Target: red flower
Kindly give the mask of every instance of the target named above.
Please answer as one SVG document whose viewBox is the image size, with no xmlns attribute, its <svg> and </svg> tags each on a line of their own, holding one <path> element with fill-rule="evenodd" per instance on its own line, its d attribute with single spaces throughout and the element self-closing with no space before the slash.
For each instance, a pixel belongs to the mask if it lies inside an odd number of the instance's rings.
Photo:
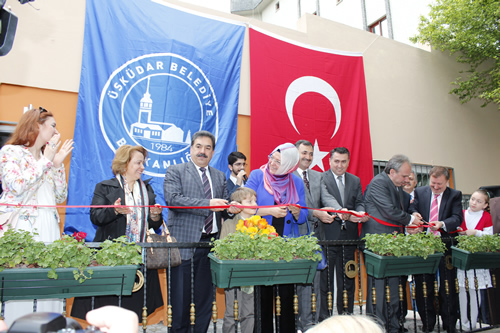
<svg viewBox="0 0 500 333">
<path fill-rule="evenodd" d="M 280 236 L 275 232 L 271 232 L 273 233 L 269 233 L 268 239 L 270 239 Z"/>
<path fill-rule="evenodd" d="M 74 232 L 72 236 L 78 241 L 80 242 L 84 241 L 87 235 L 87 233 L 83 232 Z"/>
</svg>

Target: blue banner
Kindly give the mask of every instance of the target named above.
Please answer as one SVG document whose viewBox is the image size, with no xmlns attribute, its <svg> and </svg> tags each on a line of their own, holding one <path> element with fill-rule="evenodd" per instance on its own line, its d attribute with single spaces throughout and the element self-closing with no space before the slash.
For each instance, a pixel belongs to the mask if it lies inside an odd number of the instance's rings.
<svg viewBox="0 0 500 333">
<path fill-rule="evenodd" d="M 75 147 L 72 153 L 69 178 L 68 205 L 90 205 L 96 183 L 112 177 L 111 164 L 116 149 L 123 144 L 140 145 L 149 150 L 143 179 L 152 178 L 151 183 L 156 194 L 158 203 L 165 204 L 163 193 L 163 179 L 168 166 L 189 161 L 191 135 L 200 130 L 208 130 L 216 136 L 216 149 L 210 165 L 223 171 L 227 171 L 227 155 L 236 149 L 237 112 L 241 61 L 245 27 L 236 23 L 226 22 L 176 9 L 165 3 L 145 0 L 126 1 L 116 0 L 87 0 L 81 78 L 74 136 Z M 87 240 L 94 240 L 95 228 L 89 220 L 89 208 L 75 209 L 66 210 L 65 233 L 71 234 L 75 231 L 87 232 Z"/>
</svg>

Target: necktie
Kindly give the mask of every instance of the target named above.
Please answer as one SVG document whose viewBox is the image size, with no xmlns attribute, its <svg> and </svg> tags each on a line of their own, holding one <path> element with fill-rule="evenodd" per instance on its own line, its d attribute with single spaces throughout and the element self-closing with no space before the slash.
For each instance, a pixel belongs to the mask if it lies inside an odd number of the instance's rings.
<svg viewBox="0 0 500 333">
<path fill-rule="evenodd" d="M 430 219 L 430 221 L 428 222 L 438 221 L 438 202 L 437 198 L 439 197 L 439 194 L 435 194 L 434 197 L 434 198 L 431 204 Z M 434 231 L 430 230 L 432 231 L 434 235 L 440 235 L 440 232 L 438 231 Z"/>
<path fill-rule="evenodd" d="M 310 192 L 310 184 L 307 178 L 307 173 L 304 169 L 303 174 L 303 180 L 306 187 L 309 192 Z"/>
<path fill-rule="evenodd" d="M 201 167 L 200 170 L 202 173 L 202 179 L 205 197 L 207 199 L 212 199 L 212 197 L 210 183 L 206 174 L 206 169 L 203 167 Z M 210 210 L 210 214 L 206 217 L 205 222 L 205 233 L 209 235 L 212 231 L 213 219 L 213 214 Z"/>
<path fill-rule="evenodd" d="M 344 203 L 344 195 L 345 189 L 344 184 L 342 178 L 342 176 L 337 176 L 338 181 L 338 185 L 341 199 L 342 203 L 341 204 L 343 207 Z"/>
</svg>

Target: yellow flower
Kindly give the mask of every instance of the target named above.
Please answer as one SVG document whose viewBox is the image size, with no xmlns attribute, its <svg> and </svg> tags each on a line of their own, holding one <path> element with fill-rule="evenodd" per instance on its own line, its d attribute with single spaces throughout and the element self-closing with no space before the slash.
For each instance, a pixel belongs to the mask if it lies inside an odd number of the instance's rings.
<svg viewBox="0 0 500 333">
<path fill-rule="evenodd" d="M 256 227 L 250 227 L 249 229 L 248 227 L 248 232 L 253 233 L 251 234 L 256 234 L 258 232 L 258 228 Z"/>
<path fill-rule="evenodd" d="M 240 219 L 237 224 L 236 226 L 236 230 L 242 230 L 242 229 L 244 226 L 244 221 L 241 219 Z"/>
<path fill-rule="evenodd" d="M 247 219 L 248 220 L 254 222 L 252 223 L 257 223 L 261 218 L 260 216 L 256 215 L 253 216 Z"/>
</svg>

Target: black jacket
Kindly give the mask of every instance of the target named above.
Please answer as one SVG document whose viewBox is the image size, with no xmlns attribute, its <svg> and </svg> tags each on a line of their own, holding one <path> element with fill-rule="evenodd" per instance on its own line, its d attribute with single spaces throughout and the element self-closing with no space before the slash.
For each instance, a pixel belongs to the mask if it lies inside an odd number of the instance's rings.
<svg viewBox="0 0 500 333">
<path fill-rule="evenodd" d="M 127 222 L 126 215 L 120 214 L 116 215 L 113 208 L 91 208 L 90 213 L 91 222 L 98 227 L 95 235 L 94 242 L 101 242 L 107 239 L 113 239 L 125 235 Z M 121 203 L 125 204 L 125 193 L 119 182 L 115 177 L 101 182 L 96 185 L 92 201 L 92 205 L 113 205 L 118 198 L 121 198 Z M 148 180 L 144 181 L 148 193 L 149 201 L 148 205 L 154 205 L 156 196 Z M 154 221 L 151 219 L 149 213 L 148 224 L 148 228 L 158 229 L 162 224 L 162 218 L 158 221 Z"/>
</svg>

